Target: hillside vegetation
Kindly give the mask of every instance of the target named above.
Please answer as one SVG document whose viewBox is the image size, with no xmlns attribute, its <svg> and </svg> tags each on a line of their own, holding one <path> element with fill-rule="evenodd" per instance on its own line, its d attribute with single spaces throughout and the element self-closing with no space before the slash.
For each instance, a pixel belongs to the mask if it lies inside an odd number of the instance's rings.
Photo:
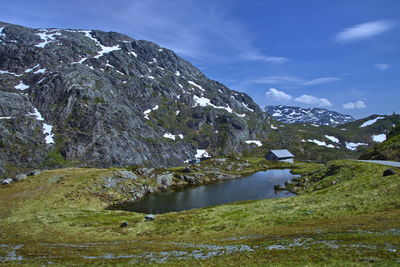
<svg viewBox="0 0 400 267">
<path fill-rule="evenodd" d="M 99 169 L 81 168 L 51 170 L 23 181 L 0 187 L 0 239 L 0 260 L 13 263 L 81 265 L 96 264 L 130 264 L 143 265 L 151 263 L 170 265 L 237 266 L 238 262 L 243 265 L 296 265 L 306 263 L 310 265 L 343 265 L 373 263 L 392 265 L 398 261 L 400 244 L 399 234 L 400 208 L 400 175 L 381 177 L 386 166 L 350 161 L 337 161 L 324 165 L 300 165 L 294 172 L 306 174 L 304 178 L 310 181 L 299 196 L 277 199 L 239 202 L 218 206 L 158 215 L 154 221 L 144 221 L 144 214 L 130 212 L 107 210 L 110 199 L 97 192 L 107 192 L 101 181 L 117 169 Z M 120 228 L 121 222 L 129 222 L 128 227 Z"/>
<path fill-rule="evenodd" d="M 389 133 L 388 138 L 387 140 L 381 143 L 376 145 L 371 149 L 369 150 L 360 157 L 361 159 L 380 160 L 385 160 L 400 161 L 400 125 L 397 125 L 397 127 L 393 128 L 391 132 Z"/>
</svg>

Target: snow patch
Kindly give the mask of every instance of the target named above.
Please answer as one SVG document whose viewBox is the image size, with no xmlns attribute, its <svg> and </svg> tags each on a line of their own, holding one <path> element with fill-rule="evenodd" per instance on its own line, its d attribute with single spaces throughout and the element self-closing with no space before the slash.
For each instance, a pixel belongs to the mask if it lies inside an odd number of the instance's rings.
<svg viewBox="0 0 400 267">
<path fill-rule="evenodd" d="M 201 86 L 192 81 L 188 81 L 188 83 L 194 86 L 203 91 L 205 91 Z"/>
<path fill-rule="evenodd" d="M 325 135 L 326 138 L 333 142 L 338 143 L 339 143 L 339 139 L 333 136 Z"/>
<path fill-rule="evenodd" d="M 21 82 L 13 88 L 20 90 L 25 90 L 29 88 L 29 86 L 24 84 L 21 80 Z"/>
<path fill-rule="evenodd" d="M 335 146 L 331 144 L 328 144 L 325 142 L 314 139 L 311 140 L 312 139 L 307 140 L 307 142 L 309 142 L 317 144 L 319 146 L 324 146 L 330 148 L 335 148 Z M 301 141 L 305 142 L 304 140 Z"/>
<path fill-rule="evenodd" d="M 271 129 L 276 130 L 279 128 L 271 124 Z"/>
<path fill-rule="evenodd" d="M 205 150 L 197 149 L 196 153 L 195 158 L 199 158 L 210 157 L 207 151 Z"/>
<path fill-rule="evenodd" d="M 364 145 L 368 145 L 365 143 L 360 143 L 346 142 L 346 148 L 349 150 L 355 151 L 356 150 L 358 146 Z"/>
<path fill-rule="evenodd" d="M 181 134 L 178 135 L 180 139 L 183 139 L 185 137 Z"/>
<path fill-rule="evenodd" d="M 127 53 L 131 55 L 132 55 L 137 58 L 139 56 L 133 51 Z"/>
<path fill-rule="evenodd" d="M 157 59 L 155 58 L 153 58 L 152 61 L 148 62 L 149 64 L 153 64 L 157 62 Z"/>
<path fill-rule="evenodd" d="M 261 145 L 262 147 L 262 143 L 260 141 L 256 140 L 248 140 L 246 141 L 245 142 L 245 143 L 250 144 L 255 144 L 260 147 Z"/>
<path fill-rule="evenodd" d="M 180 72 L 178 70 L 177 72 L 176 70 L 175 75 L 179 77 L 180 76 L 181 76 Z"/>
<path fill-rule="evenodd" d="M 372 138 L 373 141 L 376 142 L 380 143 L 386 140 L 387 139 L 386 134 L 379 134 L 377 135 L 373 135 Z"/>
<path fill-rule="evenodd" d="M 165 133 L 163 136 L 164 138 L 168 138 L 169 139 L 175 140 L 176 136 L 170 133 Z"/>
<path fill-rule="evenodd" d="M 244 114 L 239 114 L 233 111 L 229 106 L 228 104 L 228 107 L 217 106 L 211 103 L 210 99 L 203 97 L 199 97 L 195 95 L 194 94 L 193 98 L 196 103 L 195 103 L 194 107 L 199 106 L 203 107 L 210 106 L 217 109 L 223 109 L 229 112 L 229 113 L 233 113 L 240 117 L 244 117 L 246 115 Z"/>
<path fill-rule="evenodd" d="M 0 117 L 0 120 L 7 119 L 12 119 L 12 117 Z"/>
<path fill-rule="evenodd" d="M 363 123 L 360 127 L 361 128 L 366 127 L 375 123 L 379 120 L 382 119 L 384 119 L 384 117 L 377 117 L 377 118 L 369 120 Z"/>
<path fill-rule="evenodd" d="M 44 69 L 39 69 L 32 73 L 37 74 L 42 74 L 46 72 L 46 71 L 45 67 Z"/>
<path fill-rule="evenodd" d="M 5 38 L 6 36 L 4 32 L 3 33 L 4 27 L 0 27 L 0 38 Z"/>
<path fill-rule="evenodd" d="M 153 76 L 147 76 L 147 78 L 151 79 L 155 79 L 155 77 Z"/>
<path fill-rule="evenodd" d="M 54 134 L 52 132 L 53 126 L 52 126 L 48 124 L 44 123 L 43 126 L 43 132 L 45 136 L 46 145 L 47 144 L 53 144 L 55 143 L 54 138 Z"/>
<path fill-rule="evenodd" d="M 19 75 L 15 73 L 7 71 L 4 71 L 0 70 L 0 74 L 8 74 L 13 75 L 17 77 L 23 76 L 21 75 L 23 74 L 19 74 Z"/>
<path fill-rule="evenodd" d="M 243 102 L 242 101 L 242 105 L 250 111 L 253 112 L 255 111 L 247 106 L 249 105 L 247 105 Z"/>
<path fill-rule="evenodd" d="M 45 30 L 41 30 L 39 33 L 35 34 L 41 38 L 43 42 L 39 43 L 40 44 L 35 45 L 36 47 L 43 48 L 48 44 L 52 42 L 56 41 L 56 40 L 55 36 L 58 35 L 60 36 L 62 34 L 59 32 L 50 32 L 49 34 L 49 31 L 44 29 Z"/>
<path fill-rule="evenodd" d="M 146 110 L 145 112 L 144 110 L 144 118 L 148 120 L 150 120 L 149 116 L 147 115 L 152 111 L 157 110 L 159 107 L 157 104 L 154 108 Z"/>
<path fill-rule="evenodd" d="M 32 68 L 30 68 L 26 70 L 25 69 L 25 73 L 27 73 L 31 72 L 36 68 L 40 66 L 38 63 L 37 65 Z"/>
</svg>

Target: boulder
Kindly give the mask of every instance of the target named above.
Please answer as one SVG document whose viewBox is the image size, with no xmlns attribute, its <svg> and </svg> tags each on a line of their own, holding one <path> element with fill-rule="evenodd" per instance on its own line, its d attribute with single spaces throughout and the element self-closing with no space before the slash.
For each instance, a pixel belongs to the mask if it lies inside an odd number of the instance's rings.
<svg viewBox="0 0 400 267">
<path fill-rule="evenodd" d="M 5 185 L 11 184 L 13 181 L 11 178 L 6 179 L 2 180 L 2 184 Z"/>
<path fill-rule="evenodd" d="M 117 172 L 117 174 L 119 177 L 131 180 L 136 180 L 138 178 L 137 175 L 136 175 L 130 171 L 125 170 L 121 170 Z"/>
<path fill-rule="evenodd" d="M 383 173 L 384 178 L 386 176 L 388 176 L 395 175 L 396 173 L 393 169 L 390 168 L 386 169 Z"/>
<path fill-rule="evenodd" d="M 158 184 L 160 185 L 171 186 L 173 182 L 173 174 L 171 174 L 167 173 L 169 174 L 166 174 L 158 175 L 156 178 L 157 185 Z"/>
<path fill-rule="evenodd" d="M 30 172 L 29 172 L 27 176 L 36 176 L 40 174 L 42 172 L 39 170 L 34 170 Z"/>
<path fill-rule="evenodd" d="M 276 191 L 285 190 L 285 188 L 278 184 L 277 184 L 275 185 L 274 186 L 274 190 Z"/>
<path fill-rule="evenodd" d="M 151 174 L 152 171 L 153 173 L 154 169 L 152 168 L 143 168 L 145 167 L 137 169 L 137 171 L 140 175 L 144 175 L 147 176 Z"/>
<path fill-rule="evenodd" d="M 156 216 L 152 214 L 148 214 L 150 215 L 146 215 L 145 218 L 146 221 L 151 221 L 155 220 Z"/>
<path fill-rule="evenodd" d="M 17 181 L 24 180 L 28 177 L 27 176 L 26 174 L 19 174 L 15 176 L 14 180 Z"/>
<path fill-rule="evenodd" d="M 120 228 L 121 226 L 123 228 L 128 226 L 128 222 L 124 222 L 120 224 Z"/>
</svg>

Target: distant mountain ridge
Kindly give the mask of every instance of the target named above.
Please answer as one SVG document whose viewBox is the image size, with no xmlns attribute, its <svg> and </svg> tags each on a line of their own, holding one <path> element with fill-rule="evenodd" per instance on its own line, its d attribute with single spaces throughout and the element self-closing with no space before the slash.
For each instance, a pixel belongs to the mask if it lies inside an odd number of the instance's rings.
<svg viewBox="0 0 400 267">
<path fill-rule="evenodd" d="M 308 123 L 318 125 L 334 126 L 354 121 L 354 119 L 352 116 L 343 114 L 333 111 L 321 108 L 305 108 L 290 106 L 279 105 L 277 106 L 266 106 L 264 109 L 265 112 L 272 116 L 272 118 L 281 122 L 292 124 L 301 123 Z"/>
</svg>

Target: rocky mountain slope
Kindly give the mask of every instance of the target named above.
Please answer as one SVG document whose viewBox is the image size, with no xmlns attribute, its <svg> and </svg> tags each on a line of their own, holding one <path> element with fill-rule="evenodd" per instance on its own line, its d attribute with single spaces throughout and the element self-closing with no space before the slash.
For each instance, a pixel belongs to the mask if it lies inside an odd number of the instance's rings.
<svg viewBox="0 0 400 267">
<path fill-rule="evenodd" d="M 276 106 L 265 106 L 264 111 L 272 116 L 276 120 L 282 122 L 291 124 L 300 123 L 308 123 L 318 125 L 326 125 L 333 126 L 350 122 L 355 120 L 352 116 L 343 114 L 325 109 L 319 108 L 306 108 L 287 106 L 280 105 Z"/>
<path fill-rule="evenodd" d="M 61 29 L 33 29 L 0 22 L 0 176 L 19 168 L 30 168 L 38 166 L 59 166 L 67 162 L 90 166 L 116 166 L 139 165 L 170 166 L 182 164 L 187 159 L 209 155 L 226 154 L 250 150 L 269 134 L 268 117 L 248 95 L 228 89 L 221 83 L 210 80 L 198 69 L 169 50 L 151 42 L 135 40 L 125 35 L 113 32 Z"/>
<path fill-rule="evenodd" d="M 276 121 L 271 124 L 272 133 L 268 137 L 269 144 L 274 148 L 280 148 L 285 147 L 295 154 L 297 159 L 302 159 L 324 161 L 347 158 L 357 159 L 361 154 L 366 152 L 370 148 L 385 141 L 395 125 L 400 125 L 400 115 L 373 115 L 368 117 L 335 127 L 329 126 L 322 126 L 306 124 L 286 124 Z"/>
</svg>

